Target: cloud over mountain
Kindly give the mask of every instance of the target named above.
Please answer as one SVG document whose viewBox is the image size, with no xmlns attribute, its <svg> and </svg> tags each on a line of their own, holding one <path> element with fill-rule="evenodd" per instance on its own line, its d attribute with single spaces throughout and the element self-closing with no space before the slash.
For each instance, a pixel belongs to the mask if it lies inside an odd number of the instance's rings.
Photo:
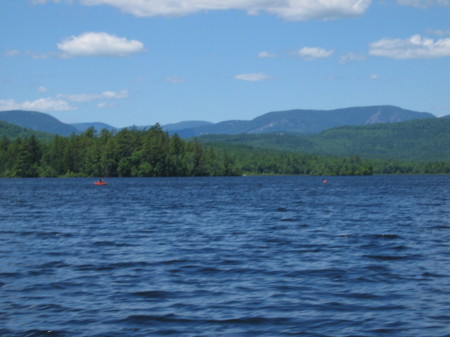
<svg viewBox="0 0 450 337">
<path fill-rule="evenodd" d="M 97 107 L 103 108 L 116 106 L 113 104 L 105 101 L 123 99 L 127 98 L 129 94 L 127 90 L 123 89 L 118 91 L 107 91 L 97 94 L 59 94 L 54 97 L 41 98 L 31 101 L 18 102 L 12 99 L 0 100 L 0 111 L 11 110 L 25 110 L 49 112 L 54 111 L 64 111 L 77 110 L 79 107 L 72 104 L 78 104 L 90 102 L 98 100 L 102 100 L 102 102 L 98 103 Z M 45 92 L 42 89 L 41 92 Z"/>
<path fill-rule="evenodd" d="M 42 98 L 32 101 L 16 102 L 14 99 L 0 100 L 0 111 L 9 110 L 22 110 L 43 111 L 47 112 L 54 111 L 62 111 L 75 110 L 76 108 L 64 100 L 49 97 L 47 98 Z"/>
</svg>

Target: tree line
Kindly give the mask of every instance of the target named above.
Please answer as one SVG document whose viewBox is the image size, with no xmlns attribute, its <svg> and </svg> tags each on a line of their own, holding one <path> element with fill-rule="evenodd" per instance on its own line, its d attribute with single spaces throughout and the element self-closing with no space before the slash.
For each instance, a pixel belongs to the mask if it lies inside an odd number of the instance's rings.
<svg viewBox="0 0 450 337">
<path fill-rule="evenodd" d="M 219 144 L 213 145 L 204 145 L 196 139 L 184 140 L 175 134 L 171 136 L 157 124 L 146 130 L 124 128 L 118 132 L 109 131 L 105 129 L 98 133 L 92 128 L 79 135 L 74 134 L 68 137 L 56 136 L 49 140 L 40 140 L 33 135 L 14 139 L 3 136 L 0 140 L 0 177 L 159 177 L 182 176 L 225 176 L 251 174 L 294 174 L 317 175 L 369 175 L 375 173 L 450 173 L 450 162 L 436 163 L 413 164 L 399 162 L 362 159 L 358 156 L 346 157 L 334 157 L 259 149 L 243 145 L 223 147 Z"/>
<path fill-rule="evenodd" d="M 161 129 L 160 125 L 156 125 L 145 131 L 134 129 L 124 129 L 117 133 L 104 129 L 97 135 L 93 128 L 87 130 L 79 135 L 74 134 L 68 137 L 56 136 L 48 142 L 40 141 L 34 136 L 12 140 L 5 137 L 0 141 L 0 175 L 4 177 L 67 177 L 90 176 L 113 177 L 150 176 L 192 176 L 232 174 L 223 170 L 218 159 L 216 162 L 207 161 L 207 154 L 203 146 L 197 142 L 185 142 L 176 135 L 171 137 Z"/>
<path fill-rule="evenodd" d="M 364 125 L 343 126 L 326 130 L 316 134 L 305 134 L 281 132 L 268 134 L 207 135 L 199 137 L 200 141 L 213 144 L 221 143 L 236 144 L 245 144 L 253 147 L 301 153 L 308 153 L 344 157 L 348 157 L 358 153 L 367 158 L 390 160 L 395 159 L 403 161 L 420 162 L 445 161 L 450 159 L 450 119 L 437 118 L 414 120 L 405 122 Z"/>
</svg>

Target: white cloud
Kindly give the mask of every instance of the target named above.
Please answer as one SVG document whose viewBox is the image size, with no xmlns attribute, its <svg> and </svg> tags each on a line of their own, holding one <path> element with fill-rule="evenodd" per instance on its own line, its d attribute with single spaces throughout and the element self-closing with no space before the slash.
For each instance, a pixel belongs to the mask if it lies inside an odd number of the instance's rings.
<svg viewBox="0 0 450 337">
<path fill-rule="evenodd" d="M 304 20 L 317 19 L 328 20 L 339 19 L 358 16 L 362 15 L 370 5 L 371 0 L 287 0 L 277 2 L 275 8 L 271 7 L 264 8 L 265 11 L 275 14 L 289 20 Z"/>
<path fill-rule="evenodd" d="M 60 3 L 71 3 L 74 1 L 72 0 L 31 0 L 31 3 L 34 4 L 45 4 L 49 2 Z"/>
<path fill-rule="evenodd" d="M 379 75 L 377 74 L 372 74 L 371 76 L 370 74 L 370 79 L 375 80 L 379 79 Z"/>
<path fill-rule="evenodd" d="M 295 52 L 295 55 L 304 58 L 308 60 L 313 60 L 323 58 L 327 58 L 332 56 L 334 52 L 334 50 L 326 50 L 321 48 L 313 47 L 304 47 Z"/>
<path fill-rule="evenodd" d="M 240 74 L 236 75 L 235 76 L 234 78 L 238 80 L 256 82 L 261 81 L 269 79 L 269 77 L 267 74 L 263 73 L 248 73 L 244 74 Z"/>
<path fill-rule="evenodd" d="M 450 4 L 450 0 L 397 0 L 398 3 L 402 5 L 410 6 L 420 8 L 424 8 L 434 6 L 449 6 Z"/>
<path fill-rule="evenodd" d="M 439 36 L 443 36 L 450 35 L 450 30 L 429 29 L 426 31 L 430 34 L 436 35 Z"/>
<path fill-rule="evenodd" d="M 74 94 L 68 95 L 64 94 L 60 94 L 56 96 L 59 98 L 65 99 L 72 102 L 82 103 L 83 102 L 87 102 L 95 100 L 103 98 L 102 97 L 102 96 L 98 94 Z"/>
<path fill-rule="evenodd" d="M 142 42 L 135 40 L 131 40 L 102 32 L 88 32 L 77 36 L 73 36 L 61 42 L 57 45 L 58 49 L 62 51 L 64 57 L 91 56 L 106 56 L 121 57 L 144 51 L 144 46 Z"/>
<path fill-rule="evenodd" d="M 243 10 L 253 15 L 263 12 L 281 17 L 288 20 L 333 19 L 338 19 L 363 15 L 371 3 L 371 0 L 78 0 L 81 4 L 90 6 L 99 5 L 108 5 L 119 8 L 122 11 L 140 17 L 167 16 L 179 16 L 188 15 L 200 11 L 223 10 Z M 34 0 L 38 3 L 45 3 L 45 0 Z"/>
<path fill-rule="evenodd" d="M 99 94 L 74 94 L 68 95 L 64 94 L 60 94 L 56 97 L 61 98 L 62 98 L 72 102 L 77 102 L 79 103 L 84 102 L 88 102 L 101 99 L 120 99 L 127 98 L 129 94 L 128 95 L 128 91 L 123 89 L 124 90 L 116 91 L 105 91 Z"/>
<path fill-rule="evenodd" d="M 26 51 L 25 54 L 30 57 L 34 59 L 48 59 L 54 57 L 56 57 L 60 55 L 58 52 L 40 53 L 32 51 Z"/>
<path fill-rule="evenodd" d="M 7 110 L 28 110 L 48 112 L 49 111 L 59 111 L 78 110 L 77 106 L 72 105 L 72 103 L 83 103 L 98 100 L 114 100 L 127 98 L 129 94 L 127 90 L 121 90 L 117 91 L 105 91 L 99 94 L 75 94 L 73 95 L 59 94 L 55 97 L 42 98 L 32 101 L 16 102 L 14 99 L 0 100 L 0 111 Z M 115 107 L 116 105 L 110 102 L 99 102 L 96 106 L 100 108 Z M 43 93 L 47 91 L 47 87 L 41 86 L 37 88 L 39 92 Z"/>
<path fill-rule="evenodd" d="M 119 91 L 105 91 L 101 94 L 102 98 L 117 99 L 123 99 L 128 97 L 129 95 L 128 91 L 124 89 L 123 89 Z"/>
<path fill-rule="evenodd" d="M 106 108 L 113 108 L 117 106 L 117 105 L 113 103 L 101 102 L 96 105 L 98 109 L 99 108 L 103 109 Z"/>
<path fill-rule="evenodd" d="M 14 57 L 20 55 L 20 51 L 18 50 L 9 50 L 5 52 L 4 55 L 10 57 Z"/>
<path fill-rule="evenodd" d="M 45 93 L 49 90 L 44 86 L 39 86 L 37 89 L 38 92 L 41 93 Z"/>
<path fill-rule="evenodd" d="M 64 40 L 57 44 L 57 47 L 61 52 L 54 51 L 56 52 L 41 53 L 33 51 L 25 51 L 24 54 L 34 59 L 47 59 L 55 57 L 68 58 L 82 56 L 98 56 L 121 57 L 127 56 L 144 51 L 144 45 L 142 42 L 135 40 L 131 40 L 102 32 L 88 32 L 77 36 L 73 36 Z M 6 56 L 14 57 L 20 54 L 20 51 L 16 50 L 10 50 L 5 53 Z"/>
<path fill-rule="evenodd" d="M 270 53 L 266 51 L 260 51 L 262 52 L 258 53 L 257 57 L 260 58 L 274 58 L 278 56 L 275 54 Z"/>
<path fill-rule="evenodd" d="M 346 54 L 345 54 L 340 57 L 340 63 L 345 64 L 351 63 L 354 62 L 362 61 L 366 59 L 366 56 L 364 55 L 351 52 Z"/>
<path fill-rule="evenodd" d="M 174 84 L 181 83 L 185 82 L 185 79 L 183 77 L 177 76 L 170 76 L 165 79 L 165 82 L 168 83 Z"/>
<path fill-rule="evenodd" d="M 7 100 L 0 100 L 0 110 L 21 110 L 44 111 L 44 112 L 51 111 L 61 111 L 76 110 L 76 107 L 72 106 L 66 101 L 48 97 L 50 98 L 43 98 L 32 101 L 17 102 L 11 99 Z"/>
<path fill-rule="evenodd" d="M 444 57 L 450 57 L 450 38 L 435 40 L 428 38 L 424 38 L 419 35 L 414 35 L 407 39 L 387 39 L 387 38 L 371 43 L 369 51 L 370 55 L 387 57 L 391 58 L 400 59 L 435 58 Z"/>
</svg>

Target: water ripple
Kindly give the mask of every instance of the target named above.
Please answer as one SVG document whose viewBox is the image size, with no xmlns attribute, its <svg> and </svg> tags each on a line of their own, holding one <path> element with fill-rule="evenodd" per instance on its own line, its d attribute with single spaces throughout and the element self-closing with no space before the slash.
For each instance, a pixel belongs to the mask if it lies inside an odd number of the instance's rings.
<svg viewBox="0 0 450 337">
<path fill-rule="evenodd" d="M 110 179 L 109 189 L 94 189 L 89 179 L 40 179 L 0 180 L 0 234 L 2 241 L 0 249 L 0 335 L 9 337 L 40 336 L 87 337 L 210 336 L 247 336 L 366 337 L 392 336 L 401 337 L 448 337 L 450 322 L 448 301 L 450 278 L 450 176 L 399 176 L 395 177 L 336 177 L 325 189 L 319 177 L 259 177 L 160 179 Z"/>
</svg>

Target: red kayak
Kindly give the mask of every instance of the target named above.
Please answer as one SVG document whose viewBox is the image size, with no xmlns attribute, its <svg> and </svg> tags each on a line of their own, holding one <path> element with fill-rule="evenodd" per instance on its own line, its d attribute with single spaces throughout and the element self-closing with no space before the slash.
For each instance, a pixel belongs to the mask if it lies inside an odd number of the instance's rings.
<svg viewBox="0 0 450 337">
<path fill-rule="evenodd" d="M 92 183 L 95 185 L 106 185 L 109 183 L 101 181 L 97 181 L 97 182 Z"/>
</svg>

